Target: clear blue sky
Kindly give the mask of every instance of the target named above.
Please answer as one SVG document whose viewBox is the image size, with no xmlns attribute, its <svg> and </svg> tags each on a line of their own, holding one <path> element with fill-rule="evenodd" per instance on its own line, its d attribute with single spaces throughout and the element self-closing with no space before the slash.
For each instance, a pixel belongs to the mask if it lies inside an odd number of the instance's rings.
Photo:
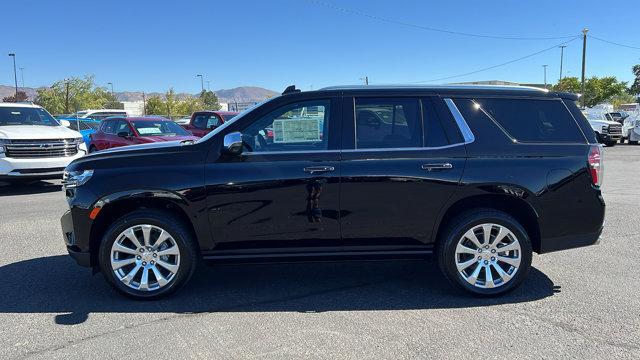
<svg viewBox="0 0 640 360">
<path fill-rule="evenodd" d="M 82 0 L 3 1 L 0 84 L 13 85 L 13 70 L 9 51 L 17 54 L 18 67 L 24 67 L 25 86 L 41 86 L 66 77 L 93 74 L 100 86 L 113 81 L 116 91 L 163 91 L 170 87 L 180 92 L 197 92 L 201 86 L 195 74 L 203 73 L 213 89 L 252 85 L 281 90 L 290 83 L 303 89 L 318 88 L 330 85 L 359 83 L 359 78 L 368 74 L 371 84 L 419 82 L 469 72 L 515 59 L 555 45 L 565 40 L 507 40 L 472 37 L 429 31 L 379 20 L 305 0 L 250 1 L 246 0 L 211 1 L 121 0 L 90 1 Z M 572 0 L 500 1 L 436 1 L 324 0 L 336 6 L 396 21 L 459 32 L 514 37 L 553 37 L 579 35 L 582 27 L 589 27 L 591 35 L 640 48 L 640 29 L 637 0 L 619 1 Z M 543 64 L 548 64 L 549 83 L 558 79 L 560 51 L 555 49 L 521 61 L 476 74 L 439 81 L 443 83 L 495 79 L 519 82 L 543 82 Z M 590 39 L 588 46 L 587 76 L 614 75 L 627 82 L 632 79 L 631 66 L 640 63 L 640 50 L 621 47 Z M 565 76 L 580 76 L 581 40 L 574 40 L 565 50 Z"/>
</svg>

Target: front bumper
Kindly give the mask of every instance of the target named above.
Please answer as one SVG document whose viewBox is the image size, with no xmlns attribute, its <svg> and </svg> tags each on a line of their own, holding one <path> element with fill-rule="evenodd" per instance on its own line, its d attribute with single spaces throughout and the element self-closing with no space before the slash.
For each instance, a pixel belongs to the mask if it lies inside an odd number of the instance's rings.
<svg viewBox="0 0 640 360">
<path fill-rule="evenodd" d="M 0 157 L 0 178 L 11 179 L 49 179 L 62 178 L 63 171 L 72 161 L 85 155 L 84 150 L 79 150 L 76 155 L 67 157 L 37 158 L 14 158 Z"/>
<path fill-rule="evenodd" d="M 622 134 L 615 134 L 603 133 L 601 134 L 600 135 L 600 141 L 603 142 L 608 142 L 610 141 L 615 142 L 619 141 L 622 137 Z"/>
<path fill-rule="evenodd" d="M 73 223 L 73 219 L 71 211 L 67 210 L 61 218 L 61 225 L 63 237 L 67 250 L 70 256 L 75 260 L 78 265 L 85 267 L 91 267 L 91 257 L 89 251 L 82 251 L 80 247 L 78 246 L 76 233 L 74 229 Z"/>
</svg>

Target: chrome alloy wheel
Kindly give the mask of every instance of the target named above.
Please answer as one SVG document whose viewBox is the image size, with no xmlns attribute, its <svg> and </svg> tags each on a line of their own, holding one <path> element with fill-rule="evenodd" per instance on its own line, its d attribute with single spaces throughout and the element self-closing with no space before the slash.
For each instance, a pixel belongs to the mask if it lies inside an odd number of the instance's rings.
<svg viewBox="0 0 640 360">
<path fill-rule="evenodd" d="M 504 226 L 492 223 L 486 223 L 475 226 L 466 232 L 458 241 L 455 252 L 455 263 L 459 273 L 465 281 L 475 287 L 482 288 L 493 288 L 505 285 L 514 277 L 520 265 L 522 253 L 520 243 L 514 234 Z"/>
<path fill-rule="evenodd" d="M 112 271 L 122 283 L 133 289 L 141 291 L 150 291 L 157 290 L 167 285 L 176 277 L 180 264 L 180 250 L 174 238 L 166 231 L 154 225 L 143 224 L 133 226 L 123 231 L 116 239 L 111 248 L 110 258 Z"/>
</svg>

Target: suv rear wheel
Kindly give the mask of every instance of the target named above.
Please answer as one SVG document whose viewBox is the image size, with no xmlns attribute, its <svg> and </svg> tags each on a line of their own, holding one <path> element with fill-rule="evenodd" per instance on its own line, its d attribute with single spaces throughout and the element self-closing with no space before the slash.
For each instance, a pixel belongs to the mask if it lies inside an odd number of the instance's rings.
<svg viewBox="0 0 640 360">
<path fill-rule="evenodd" d="M 103 238 L 99 251 L 99 266 L 106 279 L 116 290 L 125 295 L 138 299 L 154 299 L 170 294 L 185 284 L 192 275 L 195 269 L 197 261 L 197 252 L 190 232 L 184 224 L 176 219 L 172 213 L 154 210 L 139 210 L 124 216 L 118 220 L 108 229 Z"/>
<path fill-rule="evenodd" d="M 445 230 L 438 247 L 438 261 L 441 269 L 447 279 L 457 287 L 477 295 L 486 296 L 492 296 L 502 294 L 515 288 L 526 276 L 531 266 L 532 252 L 530 240 L 524 228 L 512 217 L 505 213 L 489 209 L 478 209 L 460 215 L 450 222 Z"/>
</svg>

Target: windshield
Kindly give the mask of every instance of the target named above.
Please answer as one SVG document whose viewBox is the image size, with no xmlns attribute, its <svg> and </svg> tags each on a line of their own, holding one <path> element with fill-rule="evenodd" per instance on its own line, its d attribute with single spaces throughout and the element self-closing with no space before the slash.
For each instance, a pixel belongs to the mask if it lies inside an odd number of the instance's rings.
<svg viewBox="0 0 640 360">
<path fill-rule="evenodd" d="M 197 141 L 197 143 L 206 141 L 217 134 L 241 119 L 243 117 L 254 109 L 276 98 L 269 98 L 257 103 L 241 112 L 233 117 L 230 121 L 226 121 L 220 126 L 216 128 Z"/>
<path fill-rule="evenodd" d="M 55 126 L 61 125 L 45 110 L 41 108 L 21 107 L 0 107 L 0 126 L 19 125 L 32 125 Z"/>
<path fill-rule="evenodd" d="M 222 116 L 225 122 L 226 122 L 232 119 L 238 115 L 236 114 L 223 114 Z"/>
<path fill-rule="evenodd" d="M 73 114 L 72 114 L 68 116 L 74 118 L 77 117 L 82 117 L 86 116 L 88 112 L 86 111 L 80 111 L 78 112 L 77 112 Z"/>
<path fill-rule="evenodd" d="M 171 121 L 164 121 L 160 120 L 156 121 L 151 121 L 147 120 L 145 121 L 131 121 L 131 123 L 138 133 L 142 136 L 189 136 L 190 134 L 176 123 Z"/>
</svg>

